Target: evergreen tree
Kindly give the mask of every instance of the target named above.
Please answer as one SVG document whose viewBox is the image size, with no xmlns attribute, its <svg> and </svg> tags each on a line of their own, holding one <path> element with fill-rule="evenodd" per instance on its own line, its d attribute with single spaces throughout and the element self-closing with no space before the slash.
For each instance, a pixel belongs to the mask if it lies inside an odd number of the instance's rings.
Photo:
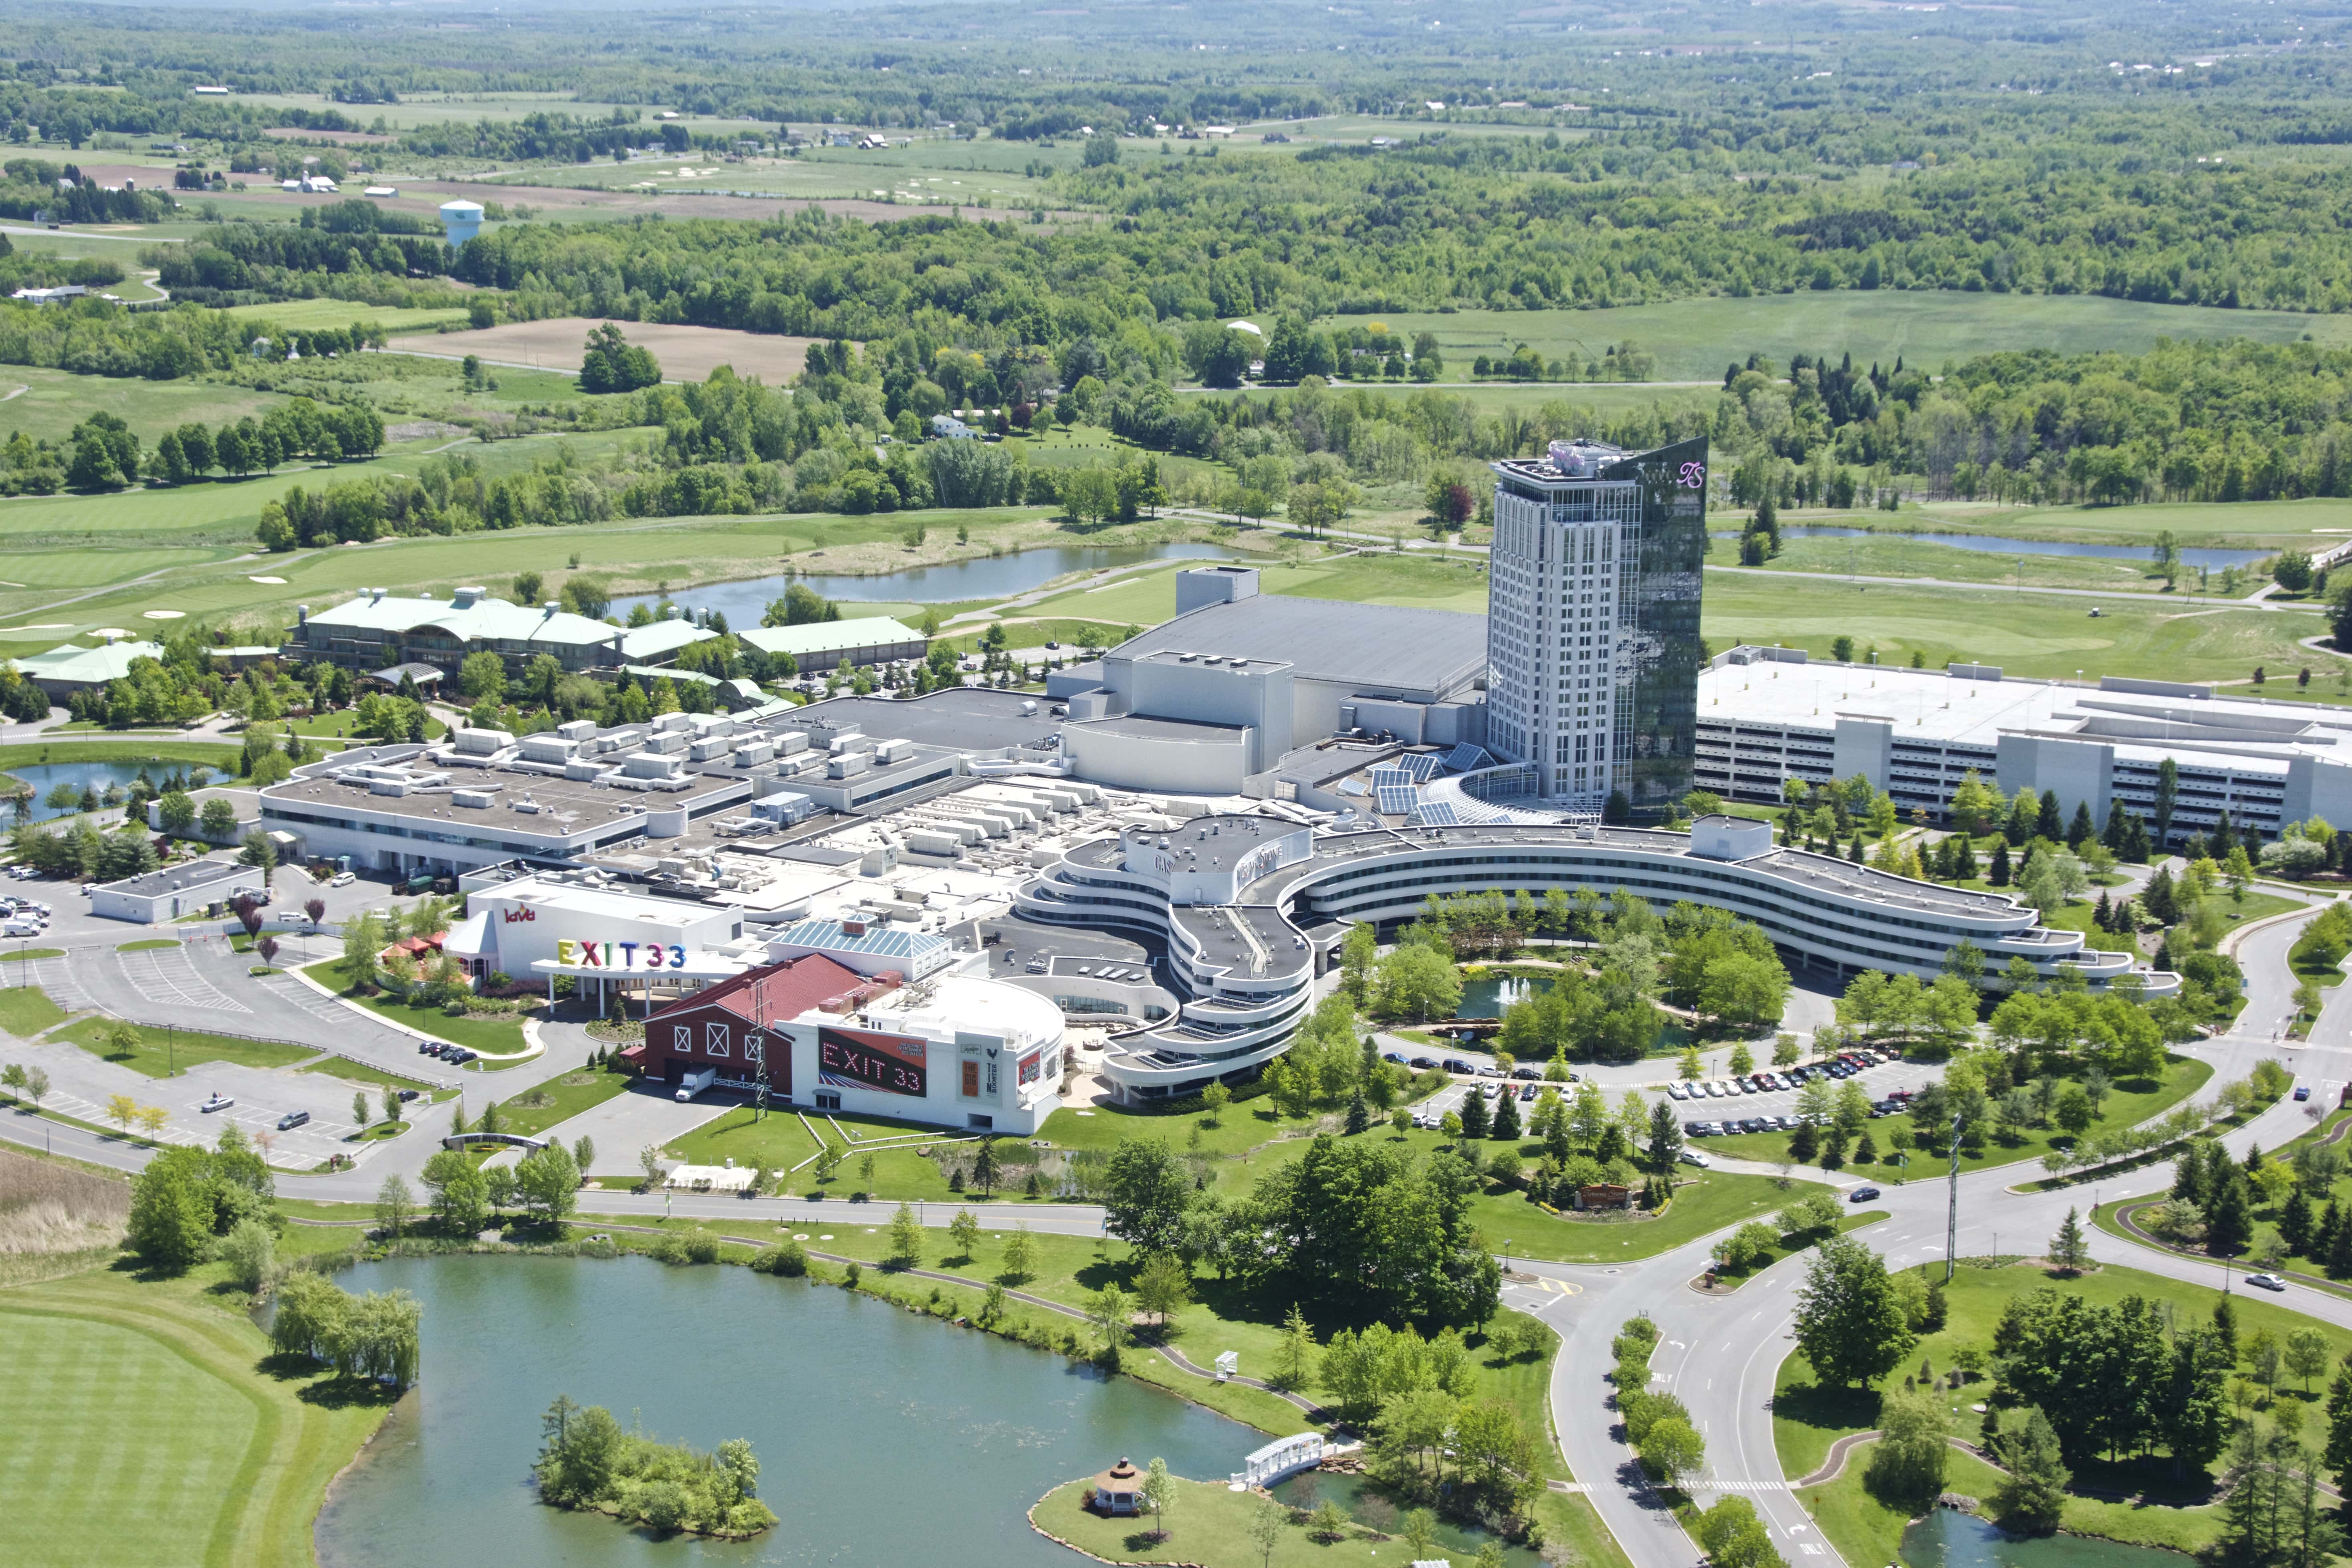
<svg viewBox="0 0 2352 1568">
<path fill-rule="evenodd" d="M 1516 1143 L 1521 1141 L 1523 1134 L 1517 1097 L 1507 1089 L 1493 1115 L 1489 1136 L 1494 1142 Z"/>
<path fill-rule="evenodd" d="M 2095 828 L 2087 802 L 2078 802 L 2076 811 L 2066 831 L 2066 843 L 2070 848 L 2079 851 L 2083 845 L 2095 837 Z"/>
<path fill-rule="evenodd" d="M 2323 1262 L 2331 1253 L 2342 1224 L 2342 1212 L 2338 1201 L 2331 1197 L 2325 1209 L 2320 1212 L 2315 1220 L 2305 1256 Z"/>
<path fill-rule="evenodd" d="M 2037 813 L 2042 804 L 2040 795 L 2029 785 L 2021 788 L 2012 801 L 2011 809 L 2003 826 L 2004 841 L 2012 848 L 2021 848 L 2034 834 Z"/>
<path fill-rule="evenodd" d="M 2221 1186 L 2208 1214 L 2207 1244 L 2209 1250 L 2218 1256 L 2234 1255 L 2251 1241 L 2253 1218 L 2246 1184 L 2242 1179 L 2232 1179 Z"/>
<path fill-rule="evenodd" d="M 2051 1261 L 2065 1271 L 2078 1274 L 2088 1265 L 2090 1253 L 2075 1208 L 2071 1205 L 2060 1229 L 2048 1246 L 2047 1256 Z"/>
<path fill-rule="evenodd" d="M 2011 885 L 2012 873 L 2009 844 L 2005 838 L 1995 842 L 1987 880 L 1991 887 L 2001 888 Z"/>
<path fill-rule="evenodd" d="M 1345 1131 L 1350 1135 L 1359 1134 L 1367 1130 L 1370 1123 L 1370 1109 L 1361 1089 L 1358 1089 L 1351 1096 L 1346 1112 Z"/>
<path fill-rule="evenodd" d="M 2033 836 L 2056 844 L 2065 838 L 2065 825 L 2055 791 L 2042 794 L 2039 812 L 2033 828 Z"/>
<path fill-rule="evenodd" d="M 2114 907 L 2106 891 L 2103 888 L 2095 905 L 2092 919 L 2095 929 L 2104 931 L 2114 930 Z"/>
<path fill-rule="evenodd" d="M 1483 1086 L 1473 1083 L 1462 1102 L 1459 1112 L 1464 1138 L 1470 1140 L 1486 1139 L 1489 1129 L 1489 1109 Z"/>
<path fill-rule="evenodd" d="M 2352 1218 L 2342 1216 L 2340 1212 L 2327 1248 L 2326 1268 L 2329 1278 L 2341 1280 L 2352 1279 Z"/>
<path fill-rule="evenodd" d="M 2140 901 L 2152 919 L 2167 926 L 2177 923 L 2180 917 L 2177 893 L 2170 869 L 2168 866 L 2159 868 L 2150 879 L 2140 897 Z"/>
<path fill-rule="evenodd" d="M 2027 1406 L 2021 1422 L 2003 1429 L 1993 1440 L 1991 1447 L 2006 1476 L 1991 1498 L 1997 1519 L 2005 1529 L 2025 1535 L 2049 1535 L 2057 1530 L 2073 1474 L 2063 1461 L 2057 1435 L 2038 1406 Z"/>
<path fill-rule="evenodd" d="M 2352 1479 L 2352 1360 L 2348 1360 L 2336 1372 L 2326 1401 L 2327 1433 L 2322 1463 L 2337 1474 L 2339 1486 Z"/>
<path fill-rule="evenodd" d="M 2310 1244 L 2313 1216 L 2309 1199 L 2299 1185 L 2290 1195 L 2278 1216 L 2278 1227 L 2281 1239 L 2291 1254 L 2306 1255 Z"/>
<path fill-rule="evenodd" d="M 2169 1195 L 2173 1199 L 2202 1208 L 2207 1195 L 2204 1179 L 2204 1166 L 2200 1149 L 2193 1143 L 2176 1162 L 2175 1178 Z"/>
<path fill-rule="evenodd" d="M 1979 875 L 1979 868 L 1975 856 L 1971 840 L 1965 835 L 1956 836 L 1957 849 L 1954 858 L 1954 880 L 1972 880 Z"/>
<path fill-rule="evenodd" d="M 1861 832 L 1857 828 L 1849 846 L 1846 858 L 1850 863 L 1857 865 L 1864 864 L 1865 858 Z"/>
</svg>

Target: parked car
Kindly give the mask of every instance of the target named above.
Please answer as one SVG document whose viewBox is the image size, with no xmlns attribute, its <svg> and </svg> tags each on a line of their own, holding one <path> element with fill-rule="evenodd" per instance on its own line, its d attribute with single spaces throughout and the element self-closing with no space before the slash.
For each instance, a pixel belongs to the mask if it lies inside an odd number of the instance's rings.
<svg viewBox="0 0 2352 1568">
<path fill-rule="evenodd" d="M 1391 1051 L 1382 1053 L 1382 1059 L 1397 1065 L 1407 1065 L 1407 1058 L 1401 1053 Z"/>
<path fill-rule="evenodd" d="M 298 1110 L 282 1115 L 277 1123 L 277 1130 L 280 1131 L 288 1131 L 306 1124 L 310 1119 L 310 1112 Z"/>
<path fill-rule="evenodd" d="M 1705 1137 L 1713 1135 L 1715 1124 L 1710 1121 L 1700 1120 L 1687 1121 L 1685 1125 L 1685 1134 L 1692 1137 Z"/>
<path fill-rule="evenodd" d="M 2265 1272 L 2247 1276 L 2245 1283 L 2275 1292 L 2283 1292 L 2288 1288 L 2285 1279 L 2277 1274 Z"/>
<path fill-rule="evenodd" d="M 1415 1070 L 1428 1070 L 1435 1068 L 1437 1065 L 1433 1059 L 1424 1057 L 1414 1057 L 1409 1064 Z"/>
<path fill-rule="evenodd" d="M 1469 1063 L 1459 1058 L 1444 1058 L 1443 1065 L 1444 1070 L 1450 1074 L 1464 1076 L 1475 1076 L 1475 1070 Z"/>
<path fill-rule="evenodd" d="M 235 1104 L 235 1099 L 215 1090 L 200 1106 L 200 1110 L 207 1113 L 227 1108 Z"/>
<path fill-rule="evenodd" d="M 1686 1147 L 1678 1152 L 1680 1163 L 1704 1169 L 1709 1167 L 1711 1163 L 1704 1153 Z"/>
<path fill-rule="evenodd" d="M 330 881 L 330 887 L 342 887 L 355 882 L 357 879 L 354 872 L 348 870 L 338 872 Z"/>
<path fill-rule="evenodd" d="M 1668 1083 L 1666 1091 L 1669 1097 L 1675 1100 L 1686 1100 L 1690 1098 L 1688 1088 L 1681 1081 Z"/>
<path fill-rule="evenodd" d="M 1538 1089 L 1537 1084 L 1529 1083 L 1522 1086 L 1519 1091 L 1519 1098 L 1522 1102 L 1534 1101 L 1538 1096 Z"/>
<path fill-rule="evenodd" d="M 1882 1196 L 1880 1189 L 1866 1185 L 1854 1189 L 1849 1195 L 1849 1203 L 1856 1204 L 1876 1200 Z"/>
<path fill-rule="evenodd" d="M 11 918 L 0 924 L 0 938 L 28 938 L 39 936 L 42 929 L 39 922 L 31 918 Z"/>
<path fill-rule="evenodd" d="M 440 1054 L 441 1047 L 439 1042 L 428 1041 L 420 1041 L 418 1048 L 419 1052 L 429 1056 L 436 1056 Z"/>
<path fill-rule="evenodd" d="M 1486 1079 L 1502 1079 L 1504 1075 L 1499 1068 L 1491 1064 L 1479 1066 L 1475 1069 L 1476 1076 Z"/>
<path fill-rule="evenodd" d="M 421 1091 L 415 1089 L 403 1089 L 397 1091 L 397 1098 L 404 1103 L 415 1100 L 419 1097 Z"/>
<path fill-rule="evenodd" d="M 1538 1069 L 1526 1066 L 1515 1067 L 1510 1076 L 1516 1079 L 1530 1081 L 1539 1081 L 1542 1075 Z"/>
</svg>

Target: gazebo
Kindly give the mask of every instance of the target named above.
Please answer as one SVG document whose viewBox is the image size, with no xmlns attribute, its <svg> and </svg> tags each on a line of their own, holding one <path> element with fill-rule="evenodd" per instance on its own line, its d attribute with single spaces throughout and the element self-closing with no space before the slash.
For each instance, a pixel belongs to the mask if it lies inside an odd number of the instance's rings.
<svg viewBox="0 0 2352 1568">
<path fill-rule="evenodd" d="M 1093 1479 L 1093 1507 L 1099 1512 L 1114 1515 L 1139 1515 L 1147 1510 L 1143 1492 L 1145 1475 L 1123 1456 L 1115 1465 Z"/>
</svg>

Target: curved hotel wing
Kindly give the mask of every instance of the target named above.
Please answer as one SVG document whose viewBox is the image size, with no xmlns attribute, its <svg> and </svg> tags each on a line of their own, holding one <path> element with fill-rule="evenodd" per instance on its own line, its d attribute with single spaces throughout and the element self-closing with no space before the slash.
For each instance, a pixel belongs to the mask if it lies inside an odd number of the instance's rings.
<svg viewBox="0 0 2352 1568">
<path fill-rule="evenodd" d="M 1210 1079 L 1251 1073 L 1282 1050 L 1314 998 L 1313 978 L 1344 923 L 1409 921 L 1427 896 L 1490 890 L 1630 889 L 1659 907 L 1683 900 L 1727 910 L 1760 926 L 1798 968 L 1935 975 L 1959 941 L 1974 942 L 1992 972 L 2021 955 L 2045 977 L 2072 963 L 2095 986 L 2131 973 L 2150 995 L 2177 990 L 2178 977 L 2134 964 L 2127 955 L 2086 949 L 2082 933 L 2041 928 L 2034 912 L 2006 897 L 1918 882 L 1772 843 L 1769 824 L 1723 816 L 1701 819 L 1690 834 L 1629 828 L 1512 824 L 1452 827 L 1321 829 L 1262 816 L 1198 818 L 1166 835 L 1132 830 L 1076 847 L 1018 891 L 1017 912 L 1037 921 L 1132 930 L 1167 942 L 1171 973 L 1188 994 L 1175 1017 L 1113 1046 L 1104 1073 L 1125 1097 L 1145 1099 L 1194 1091 Z"/>
</svg>

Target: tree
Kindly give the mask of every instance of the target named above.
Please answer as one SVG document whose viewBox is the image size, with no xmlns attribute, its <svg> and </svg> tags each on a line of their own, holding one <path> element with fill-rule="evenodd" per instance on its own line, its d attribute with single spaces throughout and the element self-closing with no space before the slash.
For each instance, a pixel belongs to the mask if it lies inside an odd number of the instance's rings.
<svg viewBox="0 0 2352 1568">
<path fill-rule="evenodd" d="M 553 1142 L 527 1155 L 513 1168 L 516 1194 L 548 1226 L 561 1226 L 576 1208 L 581 1173 L 571 1153 L 559 1142 Z"/>
<path fill-rule="evenodd" d="M 1860 1385 L 1883 1375 L 1898 1364 L 1916 1341 L 1881 1257 L 1851 1237 L 1831 1237 L 1819 1243 L 1798 1298 L 1795 1337 L 1817 1374 L 1829 1384 Z"/>
<path fill-rule="evenodd" d="M 157 1141 L 169 1121 L 169 1113 L 163 1107 L 143 1106 L 137 1110 L 136 1118 L 148 1141 L 152 1143 Z"/>
<path fill-rule="evenodd" d="M 1705 1441 L 1684 1417 L 1671 1415 L 1652 1424 L 1639 1448 L 1642 1464 L 1654 1479 L 1669 1487 L 1679 1487 L 1686 1478 L 1696 1475 L 1705 1463 Z"/>
<path fill-rule="evenodd" d="M 1290 1517 L 1289 1510 L 1267 1499 L 1258 1499 L 1252 1510 L 1247 1527 L 1249 1539 L 1261 1552 L 1261 1568 L 1270 1568 L 1271 1552 L 1280 1543 Z"/>
<path fill-rule="evenodd" d="M 257 830 L 246 836 L 238 858 L 239 863 L 258 869 L 263 875 L 265 887 L 271 885 L 278 861 L 276 846 L 266 833 Z"/>
<path fill-rule="evenodd" d="M 1163 1328 L 1170 1315 L 1192 1300 L 1192 1278 L 1190 1270 L 1173 1252 L 1160 1252 L 1150 1256 L 1135 1279 L 1135 1300 L 1139 1310 L 1151 1313 Z"/>
<path fill-rule="evenodd" d="M 1125 1345 L 1132 1332 L 1133 1306 L 1128 1294 L 1116 1284 L 1108 1284 L 1087 1299 L 1087 1308 L 1089 1321 L 1102 1338 L 1106 1351 L 1115 1352 Z"/>
<path fill-rule="evenodd" d="M 2089 1263 L 2089 1247 L 2074 1207 L 2070 1206 L 2062 1226 L 2048 1247 L 2048 1258 L 2062 1270 L 2071 1274 L 2080 1273 Z"/>
<path fill-rule="evenodd" d="M 1146 1252 L 1171 1249 L 1181 1238 L 1183 1216 L 1193 1193 L 1190 1175 L 1167 1144 L 1159 1139 L 1123 1138 L 1111 1155 L 1105 1171 L 1105 1229 Z"/>
<path fill-rule="evenodd" d="M 1745 1497 L 1727 1496 L 1697 1517 L 1696 1533 L 1713 1568 L 1785 1568 L 1784 1562 L 1771 1544 L 1769 1531 L 1756 1513 L 1753 1504 Z"/>
<path fill-rule="evenodd" d="M 1341 984 L 1352 1005 L 1360 1010 L 1371 1002 L 1371 981 L 1377 956 L 1377 937 L 1371 925 L 1360 923 L 1350 927 L 1341 944 L 1340 952 Z"/>
<path fill-rule="evenodd" d="M 969 1211 L 960 1208 L 947 1227 L 956 1246 L 958 1256 L 967 1263 L 972 1258 L 981 1232 L 980 1223 Z"/>
<path fill-rule="evenodd" d="M 372 1123 L 372 1118 L 369 1107 L 369 1100 L 364 1089 L 354 1089 L 352 1101 L 352 1110 L 354 1123 L 363 1129 Z"/>
<path fill-rule="evenodd" d="M 921 1230 L 910 1203 L 901 1202 L 893 1216 L 889 1230 L 889 1260 L 901 1267 L 911 1268 L 919 1261 L 921 1243 Z"/>
<path fill-rule="evenodd" d="M 415 1210 L 414 1196 L 407 1184 L 397 1172 L 387 1174 L 379 1187 L 375 1202 L 375 1212 L 379 1228 L 394 1239 L 401 1236 Z"/>
<path fill-rule="evenodd" d="M 2284 1344 L 2284 1363 L 2286 1370 L 2302 1380 L 2305 1393 L 2309 1392 L 2312 1379 L 2326 1373 L 2330 1360 L 2329 1342 L 2326 1334 L 2315 1327 L 2305 1325 L 2290 1331 Z"/>
<path fill-rule="evenodd" d="M 1201 1098 L 1204 1112 L 1204 1123 L 1213 1126 L 1220 1124 L 1222 1112 L 1230 1102 L 1232 1092 L 1229 1087 L 1220 1080 L 1213 1080 L 1202 1089 Z"/>
<path fill-rule="evenodd" d="M 2038 1406 L 2028 1406 L 2023 1412 L 2011 1412 L 1990 1446 L 2005 1476 L 1991 1497 L 1996 1517 L 2004 1528 L 2021 1534 L 2047 1535 L 2058 1529 L 2072 1473 L 2063 1459 L 2057 1435 Z"/>
<path fill-rule="evenodd" d="M 1410 1016 L 1423 1023 L 1433 1016 L 1451 1016 L 1458 1008 L 1461 993 L 1460 977 L 1449 957 L 1433 948 L 1415 942 L 1403 944 L 1380 962 L 1377 1010 L 1391 1016 Z"/>
<path fill-rule="evenodd" d="M 1889 1389 L 1881 1400 L 1879 1424 L 1882 1434 L 1871 1455 L 1864 1477 L 1865 1485 L 1878 1497 L 1917 1510 L 1943 1490 L 1947 1466 L 1948 1422 L 1944 1402 L 1931 1390 L 1913 1391 Z"/>
<path fill-rule="evenodd" d="M 1034 1270 L 1034 1242 L 1024 1223 L 1017 1226 L 1006 1238 L 1003 1257 L 1003 1270 L 1000 1277 L 1017 1285 L 1031 1277 Z"/>
<path fill-rule="evenodd" d="M 115 1122 L 127 1136 L 138 1114 L 138 1107 L 135 1100 L 128 1094 L 113 1094 L 109 1097 L 107 1113 L 108 1119 Z M 113 1043 L 110 1037 L 110 1047 Z"/>
<path fill-rule="evenodd" d="M 469 1237 L 479 1231 L 488 1214 L 488 1188 L 482 1173 L 461 1151 L 442 1149 L 427 1159 L 420 1177 L 446 1235 Z"/>
<path fill-rule="evenodd" d="M 125 1245 L 150 1268 L 164 1273 L 179 1273 L 201 1260 L 210 1244 L 215 1210 L 207 1152 L 192 1145 L 161 1148 L 133 1180 Z"/>
<path fill-rule="evenodd" d="M 228 1266 L 231 1279 L 248 1296 L 257 1294 L 275 1271 L 275 1235 L 268 1224 L 258 1218 L 248 1218 L 242 1220 L 215 1246 L 215 1255 Z"/>
<path fill-rule="evenodd" d="M 1315 1343 L 1311 1329 L 1295 1302 L 1285 1321 L 1282 1339 L 1277 1349 L 1273 1384 L 1279 1388 L 1295 1390 L 1309 1384 L 1314 1367 Z"/>
<path fill-rule="evenodd" d="M 1164 1542 L 1170 1535 L 1165 1524 L 1165 1514 L 1174 1497 L 1174 1485 L 1164 1458 L 1155 1456 L 1150 1462 L 1142 1489 L 1145 1499 L 1152 1508 L 1154 1516 L 1154 1539 Z"/>
</svg>

